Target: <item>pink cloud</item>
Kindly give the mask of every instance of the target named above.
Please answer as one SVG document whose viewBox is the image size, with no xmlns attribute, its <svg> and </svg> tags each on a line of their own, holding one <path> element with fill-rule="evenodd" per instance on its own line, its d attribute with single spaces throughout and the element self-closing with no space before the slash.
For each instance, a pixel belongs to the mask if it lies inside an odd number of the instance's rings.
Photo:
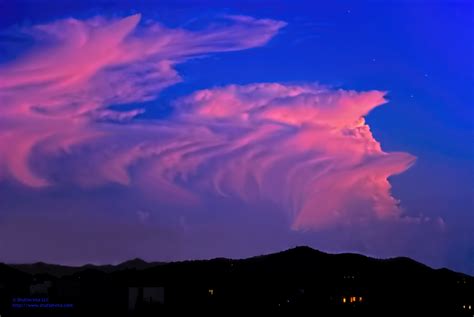
<svg viewBox="0 0 474 317">
<path fill-rule="evenodd" d="M 87 184 L 113 182 L 123 185 L 137 187 L 170 202 L 199 204 L 200 198 L 210 194 L 245 200 L 249 205 L 264 200 L 281 205 L 287 212 L 293 228 L 298 230 L 327 228 L 337 224 L 353 225 L 367 223 L 374 220 L 398 220 L 401 214 L 397 200 L 391 196 L 388 177 L 405 171 L 414 161 L 414 157 L 405 153 L 385 153 L 372 135 L 363 118 L 373 108 L 384 103 L 383 93 L 374 91 L 357 93 L 351 91 L 333 90 L 315 85 L 297 86 L 267 83 L 242 86 L 230 86 L 197 92 L 176 102 L 177 115 L 165 121 L 132 123 L 125 125 L 100 126 L 109 134 L 87 145 L 91 153 L 77 152 L 89 162 L 90 173 L 79 180 Z M 220 105 L 234 107 L 222 112 L 202 111 Z M 69 170 L 82 171 L 78 165 L 70 165 Z"/>
<path fill-rule="evenodd" d="M 377 91 L 357 93 L 353 91 L 334 90 L 314 85 L 301 86 L 266 83 L 241 86 L 230 86 L 197 92 L 177 103 L 179 108 L 185 109 L 181 115 L 185 121 L 196 123 L 201 121 L 212 127 L 217 141 L 212 155 L 205 152 L 200 156 L 195 150 L 194 161 L 200 157 L 203 165 L 210 161 L 206 176 L 211 179 L 215 190 L 223 195 L 236 195 L 244 199 L 251 197 L 255 191 L 260 193 L 259 197 L 278 202 L 284 205 L 293 217 L 293 228 L 298 229 L 318 228 L 339 223 L 363 222 L 374 217 L 381 219 L 396 219 L 401 215 L 397 202 L 390 194 L 389 176 L 403 172 L 413 163 L 414 157 L 405 153 L 387 153 L 382 150 L 379 143 L 374 139 L 363 117 L 372 109 L 385 102 L 384 93 Z"/>
<path fill-rule="evenodd" d="M 135 15 L 119 20 L 97 18 L 85 21 L 69 19 L 35 27 L 27 31 L 40 43 L 33 51 L 15 61 L 0 67 L 0 97 L 2 102 L 0 121 L 0 167 L 4 178 L 9 177 L 33 187 L 56 186 L 66 183 L 94 186 L 113 183 L 137 189 L 171 203 L 195 205 L 210 197 L 238 198 L 250 204 L 263 201 L 276 203 L 286 210 L 292 227 L 297 230 L 318 229 L 343 224 L 365 223 L 374 219 L 395 220 L 401 216 L 396 199 L 391 196 L 388 177 L 405 171 L 414 161 L 414 157 L 405 153 L 386 153 L 374 138 L 364 118 L 372 109 L 386 102 L 382 91 L 359 92 L 333 89 L 313 84 L 299 85 L 268 83 L 228 86 L 198 91 L 175 102 L 175 114 L 165 120 L 134 120 L 143 110 L 137 109 L 126 112 L 110 110 L 109 105 L 155 100 L 161 90 L 181 80 L 174 66 L 196 56 L 213 52 L 240 50 L 264 45 L 284 26 L 283 22 L 239 16 L 226 17 L 228 23 L 201 30 L 170 29 L 158 24 L 139 25 L 140 15 Z"/>
<path fill-rule="evenodd" d="M 0 66 L 0 99 L 2 107 L 0 133 L 0 165 L 5 172 L 24 184 L 39 187 L 49 184 L 47 180 L 34 174 L 30 166 L 31 152 L 42 143 L 48 141 L 50 150 L 54 147 L 50 140 L 56 140 L 57 149 L 61 151 L 61 143 L 66 142 L 71 146 L 73 140 L 83 140 L 86 136 L 102 134 L 94 123 L 97 120 L 127 121 L 139 114 L 140 109 L 126 113 L 105 108 L 111 105 L 132 102 L 141 102 L 154 99 L 161 90 L 182 80 L 172 66 L 195 56 L 214 52 L 240 50 L 263 45 L 286 24 L 272 20 L 259 20 L 248 17 L 229 17 L 229 23 L 194 31 L 167 28 L 157 23 L 139 25 L 140 15 L 134 15 L 123 19 L 112 20 L 99 17 L 88 20 L 67 19 L 43 25 L 39 25 L 24 31 L 35 39 L 37 43 L 33 50 L 14 61 Z"/>
</svg>

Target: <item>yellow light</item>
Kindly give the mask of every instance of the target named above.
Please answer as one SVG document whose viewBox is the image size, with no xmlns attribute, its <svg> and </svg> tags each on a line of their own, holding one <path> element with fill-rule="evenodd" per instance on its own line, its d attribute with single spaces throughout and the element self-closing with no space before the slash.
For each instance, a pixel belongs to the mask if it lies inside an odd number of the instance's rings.
<svg viewBox="0 0 474 317">
<path fill-rule="evenodd" d="M 471 306 L 470 304 L 468 309 L 471 310 Z"/>
<path fill-rule="evenodd" d="M 362 297 L 359 297 L 359 302 L 362 302 Z"/>
<path fill-rule="evenodd" d="M 343 304 L 344 303 L 346 303 L 346 298 L 344 296 L 342 299 Z"/>
</svg>

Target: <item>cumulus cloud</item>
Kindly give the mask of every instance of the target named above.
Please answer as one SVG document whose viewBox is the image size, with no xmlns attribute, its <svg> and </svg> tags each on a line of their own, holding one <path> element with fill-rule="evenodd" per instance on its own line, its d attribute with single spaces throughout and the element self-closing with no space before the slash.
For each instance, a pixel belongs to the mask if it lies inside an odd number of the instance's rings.
<svg viewBox="0 0 474 317">
<path fill-rule="evenodd" d="M 124 113 L 109 106 L 126 103 L 138 103 L 155 99 L 161 90 L 181 80 L 173 66 L 190 58 L 208 53 L 239 50 L 260 46 L 269 41 L 285 24 L 278 21 L 238 16 L 225 17 L 224 22 L 202 30 L 169 29 L 157 23 L 144 26 L 139 25 L 140 15 L 118 20 L 96 18 L 84 21 L 69 19 L 35 27 L 26 31 L 39 43 L 32 51 L 19 59 L 1 66 L 0 93 L 2 111 L 0 115 L 0 177 L 14 179 L 28 186 L 39 187 L 72 184 L 91 186 L 113 183 L 138 188 L 172 204 L 195 206 L 215 197 L 237 198 L 250 204 L 265 201 L 278 204 L 287 211 L 292 228 L 300 230 L 325 228 L 338 224 L 367 223 L 375 219 L 394 220 L 401 217 L 397 202 L 391 195 L 388 177 L 405 171 L 414 161 L 414 157 L 405 153 L 386 153 L 374 138 L 364 118 L 373 108 L 385 103 L 384 91 L 359 92 L 333 89 L 314 84 L 298 85 L 267 83 L 232 85 L 199 91 L 175 101 L 173 116 L 159 120 L 134 120 L 143 110 L 139 108 Z"/>
<path fill-rule="evenodd" d="M 194 193 L 200 190 L 211 191 L 225 197 L 237 197 L 249 202 L 264 199 L 283 205 L 290 215 L 294 229 L 313 229 L 339 224 L 365 223 L 373 219 L 396 219 L 401 216 L 396 200 L 391 196 L 388 177 L 403 172 L 413 163 L 414 157 L 405 153 L 385 153 L 372 135 L 363 117 L 372 109 L 385 102 L 384 93 L 377 91 L 361 92 L 333 90 L 316 85 L 297 86 L 274 83 L 263 83 L 241 86 L 234 85 L 199 91 L 176 102 L 177 114 L 164 130 L 169 134 L 158 142 L 151 142 L 132 152 L 126 151 L 113 165 L 115 174 L 128 181 L 127 175 L 131 162 L 150 157 L 147 169 L 167 183 L 180 184 Z"/>
</svg>

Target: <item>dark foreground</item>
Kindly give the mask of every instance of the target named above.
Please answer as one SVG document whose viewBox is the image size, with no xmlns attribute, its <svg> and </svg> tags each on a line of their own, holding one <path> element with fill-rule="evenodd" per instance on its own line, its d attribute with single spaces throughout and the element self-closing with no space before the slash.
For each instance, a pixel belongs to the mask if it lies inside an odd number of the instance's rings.
<svg viewBox="0 0 474 317">
<path fill-rule="evenodd" d="M 204 315 L 260 315 L 324 316 L 474 316 L 474 278 L 469 276 L 444 269 L 435 270 L 407 258 L 380 260 L 354 254 L 331 255 L 305 247 L 299 247 L 283 252 L 241 260 L 216 259 L 207 261 L 194 261 L 170 263 L 148 263 L 138 260 L 129 261 L 117 266 L 101 266 L 67 267 L 40 263 L 28 265 L 0 265 L 0 317 L 21 316 L 135 316 Z"/>
</svg>

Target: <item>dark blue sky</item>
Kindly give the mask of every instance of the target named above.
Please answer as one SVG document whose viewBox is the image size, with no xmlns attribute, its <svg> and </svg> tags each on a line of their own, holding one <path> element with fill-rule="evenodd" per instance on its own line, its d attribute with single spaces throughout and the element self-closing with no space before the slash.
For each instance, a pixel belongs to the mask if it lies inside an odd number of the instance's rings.
<svg viewBox="0 0 474 317">
<path fill-rule="evenodd" d="M 388 104 L 374 110 L 368 115 L 367 120 L 375 137 L 386 152 L 399 151 L 407 152 L 417 157 L 416 164 L 403 174 L 391 178 L 394 196 L 401 200 L 403 211 L 410 216 L 442 217 L 447 225 L 448 246 L 451 250 L 443 264 L 473 273 L 474 253 L 474 49 L 473 1 L 196 1 L 141 1 L 137 2 L 81 1 L 0 1 L 0 51 L 2 62 L 14 60 L 20 52 L 29 48 L 31 43 L 7 36 L 12 28 L 31 25 L 68 17 L 87 18 L 96 15 L 119 17 L 142 12 L 144 22 L 149 19 L 157 20 L 170 27 L 200 28 L 222 14 L 238 14 L 284 21 L 289 24 L 265 46 L 221 54 L 211 54 L 176 66 L 184 81 L 164 90 L 158 99 L 144 104 L 147 111 L 141 118 L 145 119 L 166 117 L 171 113 L 171 100 L 197 90 L 230 84 L 247 84 L 257 82 L 271 82 L 294 83 L 310 82 L 351 90 L 387 90 Z"/>
</svg>

